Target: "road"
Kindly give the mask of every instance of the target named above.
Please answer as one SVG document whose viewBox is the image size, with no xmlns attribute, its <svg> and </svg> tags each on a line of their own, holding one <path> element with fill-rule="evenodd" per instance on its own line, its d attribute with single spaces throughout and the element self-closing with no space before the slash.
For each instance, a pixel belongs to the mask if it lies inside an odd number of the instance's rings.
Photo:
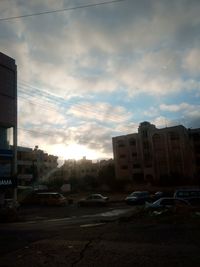
<svg viewBox="0 0 200 267">
<path fill-rule="evenodd" d="M 32 217 L 25 217 L 32 220 L 25 220 L 21 222 L 9 224 L 1 224 L 0 235 L 0 267 L 23 266 L 52 266 L 56 267 L 73 266 L 133 266 L 160 266 L 164 267 L 179 266 L 183 267 L 188 266 L 199 266 L 200 258 L 199 248 L 200 246 L 200 220 L 188 221 L 187 219 L 176 221 L 172 219 L 163 222 L 150 218 L 140 218 L 129 215 L 134 212 L 134 208 L 121 205 L 114 205 L 110 207 L 97 209 L 91 208 L 78 209 L 72 205 L 66 209 L 69 216 L 64 216 L 62 207 L 53 219 L 52 215 L 54 209 L 41 209 L 37 217 L 36 208 L 32 208 Z M 23 212 L 31 216 L 27 210 Z"/>
<path fill-rule="evenodd" d="M 20 216 L 19 222 L 8 223 L 4 223 L 0 224 L 0 237 L 1 235 L 0 244 L 1 249 L 0 251 L 0 255 L 11 251 L 17 249 L 22 248 L 29 243 L 45 237 L 49 235 L 49 234 L 54 235 L 63 230 L 68 229 L 74 227 L 84 227 L 88 225 L 101 225 L 115 220 L 118 218 L 131 214 L 135 209 L 134 207 L 130 207 L 123 204 L 112 204 L 107 207 L 84 207 L 78 208 L 77 205 L 69 205 L 65 207 L 48 207 L 42 206 L 22 207 L 19 212 Z"/>
</svg>

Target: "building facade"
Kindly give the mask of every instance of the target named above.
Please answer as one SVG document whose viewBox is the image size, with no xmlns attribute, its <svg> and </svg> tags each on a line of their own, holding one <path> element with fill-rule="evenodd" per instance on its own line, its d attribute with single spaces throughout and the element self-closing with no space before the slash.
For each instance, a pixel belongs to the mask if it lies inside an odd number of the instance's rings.
<svg viewBox="0 0 200 267">
<path fill-rule="evenodd" d="M 190 130 L 181 125 L 159 129 L 154 125 L 148 122 L 144 122 L 139 125 L 138 132 L 131 134 L 115 137 L 112 138 L 113 146 L 113 150 L 115 165 L 116 179 L 125 179 L 136 183 L 173 184 L 179 184 L 200 179 L 199 178 L 199 137 L 200 129 Z"/>
<path fill-rule="evenodd" d="M 57 161 L 58 157 L 56 156 L 50 155 L 41 150 L 36 147 L 34 149 L 23 147 L 18 147 L 17 150 L 17 158 L 18 176 L 17 174 L 18 181 L 18 185 L 24 186 L 35 185 L 42 182 L 46 180 L 51 176 L 53 172 L 57 170 L 58 163 Z"/>
<path fill-rule="evenodd" d="M 3 202 L 6 194 L 9 192 L 9 197 L 16 198 L 16 189 L 17 185 L 16 181 L 17 167 L 17 67 L 15 63 L 15 60 L 4 54 L 0 52 L 0 198 Z"/>
<path fill-rule="evenodd" d="M 65 160 L 64 165 L 63 163 L 62 170 L 64 171 L 66 178 L 74 177 L 81 178 L 87 176 L 97 177 L 99 169 L 99 162 L 95 163 L 91 160 L 85 158 L 87 157 L 83 157 L 82 159 L 78 160 L 74 160 L 68 159 L 70 160 Z"/>
</svg>

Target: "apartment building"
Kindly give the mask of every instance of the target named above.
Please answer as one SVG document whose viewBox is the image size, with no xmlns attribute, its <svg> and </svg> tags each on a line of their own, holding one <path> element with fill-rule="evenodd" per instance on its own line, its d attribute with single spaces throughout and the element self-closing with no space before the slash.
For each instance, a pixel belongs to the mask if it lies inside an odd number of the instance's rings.
<svg viewBox="0 0 200 267">
<path fill-rule="evenodd" d="M 17 150 L 17 156 L 18 176 L 17 174 L 18 181 L 18 185 L 31 185 L 39 183 L 48 178 L 52 173 L 52 172 L 56 170 L 58 165 L 57 161 L 58 157 L 56 156 L 50 155 L 42 150 L 38 149 L 38 147 L 33 148 L 35 149 L 24 147 L 18 147 Z"/>
<path fill-rule="evenodd" d="M 73 177 L 81 178 L 85 176 L 91 176 L 96 177 L 98 174 L 99 169 L 99 165 L 98 163 L 94 163 L 92 160 L 86 159 L 86 157 L 81 158 L 83 159 L 77 160 L 70 160 L 72 159 L 65 160 L 65 161 L 62 167 L 62 170 L 65 172 L 66 178 Z"/>
<path fill-rule="evenodd" d="M 189 129 L 189 135 L 192 146 L 193 152 L 193 159 L 194 173 L 196 180 L 200 179 L 200 128 L 196 129 Z"/>
<path fill-rule="evenodd" d="M 181 125 L 159 129 L 154 125 L 148 122 L 143 122 L 139 124 L 138 133 L 134 133 L 126 135 L 114 137 L 112 138 L 113 146 L 113 150 L 115 165 L 116 179 L 124 179 L 138 183 L 144 183 L 165 184 L 169 183 L 174 184 L 180 184 L 189 181 L 191 182 L 198 178 L 199 174 L 198 161 L 199 163 L 199 152 L 197 148 L 200 140 L 196 137 L 192 139 L 191 136 L 196 136 L 195 133 L 199 135 L 199 129 L 193 130 L 189 130 Z M 196 147 L 197 152 L 195 153 L 194 147 Z"/>
</svg>

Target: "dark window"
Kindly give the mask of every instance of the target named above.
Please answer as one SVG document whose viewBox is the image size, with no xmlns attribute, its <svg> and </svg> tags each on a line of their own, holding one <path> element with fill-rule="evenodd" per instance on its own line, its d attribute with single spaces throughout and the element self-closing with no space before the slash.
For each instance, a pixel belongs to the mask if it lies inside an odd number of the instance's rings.
<svg viewBox="0 0 200 267">
<path fill-rule="evenodd" d="M 142 166 L 139 164 L 133 164 L 133 168 L 140 168 Z"/>
<path fill-rule="evenodd" d="M 128 169 L 128 166 L 127 165 L 123 165 L 122 164 L 121 169 Z"/>
<path fill-rule="evenodd" d="M 169 135 L 171 140 L 179 140 L 180 138 L 179 134 L 175 132 L 170 132 Z"/>
<path fill-rule="evenodd" d="M 125 147 L 125 145 L 124 141 L 120 140 L 116 143 L 118 143 L 118 147 Z"/>
<path fill-rule="evenodd" d="M 143 148 L 145 149 L 149 149 L 149 143 L 147 142 L 143 142 Z"/>
<path fill-rule="evenodd" d="M 148 137 L 147 130 L 143 130 L 142 132 L 142 136 L 145 138 L 147 138 Z"/>
<path fill-rule="evenodd" d="M 129 141 L 129 143 L 131 146 L 135 146 L 136 144 L 136 140 L 133 138 L 132 137 Z"/>
<path fill-rule="evenodd" d="M 200 134 L 196 133 L 195 133 L 191 135 L 193 136 L 192 137 L 194 141 L 200 141 Z"/>
<path fill-rule="evenodd" d="M 126 158 L 126 155 L 122 154 L 118 156 L 120 157 L 118 158 Z"/>
<path fill-rule="evenodd" d="M 196 145 L 198 146 L 195 146 L 194 151 L 195 149 L 195 153 L 200 153 L 200 145 Z"/>
<path fill-rule="evenodd" d="M 177 196 L 180 197 L 189 197 L 190 195 L 190 193 L 186 191 L 184 192 L 185 191 L 182 191 L 178 192 Z"/>
<path fill-rule="evenodd" d="M 151 159 L 151 154 L 149 153 L 145 153 L 144 156 L 144 158 L 146 161 Z"/>
</svg>

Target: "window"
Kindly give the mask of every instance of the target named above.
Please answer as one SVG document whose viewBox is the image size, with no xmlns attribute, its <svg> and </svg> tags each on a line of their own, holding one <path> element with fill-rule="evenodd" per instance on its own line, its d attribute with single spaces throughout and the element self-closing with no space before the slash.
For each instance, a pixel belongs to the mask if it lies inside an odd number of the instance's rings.
<svg viewBox="0 0 200 267">
<path fill-rule="evenodd" d="M 169 135 L 171 140 L 179 140 L 180 138 L 179 134 L 175 132 L 170 132 Z"/>
<path fill-rule="evenodd" d="M 142 132 L 142 136 L 145 138 L 149 137 L 148 136 L 147 130 L 143 130 Z"/>
<path fill-rule="evenodd" d="M 119 158 L 126 158 L 126 155 L 125 154 L 121 154 L 120 156 L 119 154 Z"/>
<path fill-rule="evenodd" d="M 195 132 L 192 136 L 193 140 L 196 141 L 200 141 L 200 134 L 196 133 Z"/>
<path fill-rule="evenodd" d="M 180 197 L 189 197 L 190 195 L 189 191 L 181 191 L 179 192 L 178 192 L 177 196 Z"/>
<path fill-rule="evenodd" d="M 140 168 L 142 166 L 139 164 L 133 164 L 133 168 Z"/>
<path fill-rule="evenodd" d="M 122 164 L 121 169 L 125 169 L 123 170 L 128 169 L 128 166 L 127 165 L 123 165 Z"/>
<path fill-rule="evenodd" d="M 134 138 L 130 138 L 132 139 L 129 139 L 129 144 L 132 146 L 136 146 L 136 140 Z"/>
<path fill-rule="evenodd" d="M 148 142 L 143 142 L 143 148 L 145 149 L 149 149 L 149 147 L 150 147 Z"/>
<path fill-rule="evenodd" d="M 157 150 L 162 150 L 163 148 L 163 144 L 164 146 L 163 140 L 162 140 L 160 135 L 158 134 L 154 134 L 153 137 L 153 141 L 154 149 Z"/>
<path fill-rule="evenodd" d="M 145 153 L 144 156 L 144 160 L 147 161 L 151 159 L 151 154 L 149 153 Z"/>
<path fill-rule="evenodd" d="M 125 145 L 124 141 L 120 140 L 116 143 L 118 143 L 118 147 L 125 147 Z"/>
<path fill-rule="evenodd" d="M 194 149 L 195 151 L 195 153 L 200 153 L 200 145 L 196 145 Z"/>
</svg>

